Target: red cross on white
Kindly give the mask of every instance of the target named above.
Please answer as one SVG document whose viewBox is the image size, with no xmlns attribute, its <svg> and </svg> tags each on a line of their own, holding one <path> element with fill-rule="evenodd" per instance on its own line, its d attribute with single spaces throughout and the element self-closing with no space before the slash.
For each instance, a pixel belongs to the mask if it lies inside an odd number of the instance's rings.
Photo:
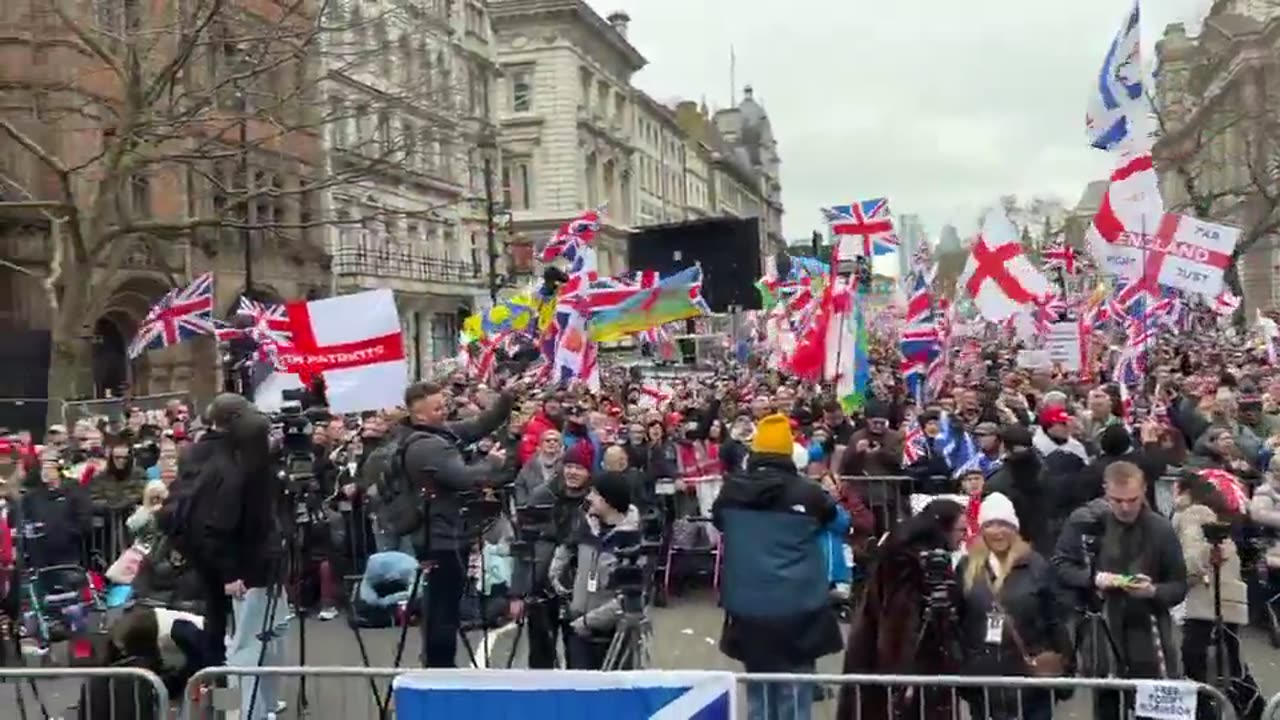
<svg viewBox="0 0 1280 720">
<path fill-rule="evenodd" d="M 1015 228 L 1001 209 L 992 209 L 984 219 L 981 231 L 972 248 L 964 271 L 959 280 L 960 286 L 965 288 L 984 317 L 991 322 L 1000 322 L 1022 311 L 1029 311 L 1050 292 L 1050 285 L 1047 279 L 1026 257 Z"/>
</svg>

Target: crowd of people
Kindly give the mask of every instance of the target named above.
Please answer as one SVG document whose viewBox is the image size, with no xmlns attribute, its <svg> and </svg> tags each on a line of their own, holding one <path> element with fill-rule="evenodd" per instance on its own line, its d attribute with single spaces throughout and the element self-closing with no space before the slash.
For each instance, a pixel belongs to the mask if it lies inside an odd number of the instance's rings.
<svg viewBox="0 0 1280 720">
<path fill-rule="evenodd" d="M 408 387 L 403 407 L 352 418 L 310 412 L 306 468 L 281 460 L 281 433 L 239 396 L 221 395 L 199 415 L 176 401 L 163 412 L 129 411 L 119 425 L 50 426 L 38 444 L 25 432 L 0 433 L 0 479 L 10 522 L 26 540 L 4 562 L 97 569 L 141 598 L 199 619 L 198 647 L 185 640 L 186 670 L 208 663 L 270 664 L 279 648 L 263 653 L 257 628 L 282 626 L 290 612 L 313 610 L 318 619 L 393 610 L 421 617 L 424 667 L 453 667 L 461 624 L 527 620 L 528 667 L 600 668 L 622 611 L 611 577 L 631 547 L 646 547 L 651 522 L 657 549 L 645 554 L 647 600 L 668 603 L 671 546 L 717 558 L 725 619 L 720 649 L 752 672 L 813 672 L 817 658 L 844 650 L 844 671 L 855 673 L 1046 675 L 1077 673 L 1212 680 L 1207 659 L 1222 627 L 1230 677 L 1247 677 L 1237 636 L 1271 596 L 1265 569 L 1280 567 L 1280 479 L 1268 469 L 1280 439 L 1280 378 L 1248 358 L 1159 349 L 1145 390 L 1130 399 L 1116 386 L 1045 369 L 1021 369 L 991 358 L 986 376 L 956 382 L 927 404 L 910 399 L 890 362 L 874 365 L 870 396 L 857 412 L 847 412 L 825 392 L 752 365 L 690 373 L 660 384 L 621 370 L 605 372 L 601 387 L 548 390 L 515 383 L 492 389 L 458 375 Z M 879 717 L 888 705 L 942 718 L 952 711 L 942 695 L 863 688 L 838 697 L 840 717 Z M 1050 716 L 1053 692 L 964 694 L 974 717 Z M 807 688 L 770 685 L 748 692 L 751 717 L 806 717 L 814 696 Z M 278 711 L 278 700 L 264 681 L 245 697 L 264 713 Z M 1124 698 L 1103 696 L 1098 713 L 1115 717 Z M 1110 632 L 1114 649 L 1101 631 L 1077 632 L 1084 618 Z"/>
</svg>

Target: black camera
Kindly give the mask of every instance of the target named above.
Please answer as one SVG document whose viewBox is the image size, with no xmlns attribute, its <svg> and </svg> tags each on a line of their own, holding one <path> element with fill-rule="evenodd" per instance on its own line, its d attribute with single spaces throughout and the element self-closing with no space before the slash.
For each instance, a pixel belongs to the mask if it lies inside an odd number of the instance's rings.
<svg viewBox="0 0 1280 720">
<path fill-rule="evenodd" d="M 948 550 L 940 548 L 921 550 L 917 557 L 924 574 L 925 605 L 926 611 L 932 614 L 954 616 L 955 609 L 951 601 L 951 591 L 955 584 L 954 574 L 952 570 L 952 555 Z"/>
<path fill-rule="evenodd" d="M 1203 524 L 1202 529 L 1203 535 L 1209 543 L 1215 546 L 1219 545 L 1229 538 L 1231 533 L 1231 525 L 1227 523 L 1214 522 Z"/>
</svg>

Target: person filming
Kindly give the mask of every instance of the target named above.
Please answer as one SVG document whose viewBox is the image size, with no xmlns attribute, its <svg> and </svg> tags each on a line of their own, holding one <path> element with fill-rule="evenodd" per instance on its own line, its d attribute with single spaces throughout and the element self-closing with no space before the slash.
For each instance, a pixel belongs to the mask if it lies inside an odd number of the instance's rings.
<svg viewBox="0 0 1280 720">
<path fill-rule="evenodd" d="M 463 508 L 467 500 L 481 490 L 502 486 L 507 479 L 505 450 L 496 444 L 483 460 L 467 465 L 461 450 L 497 430 L 507 419 L 512 409 L 513 396 L 504 391 L 490 409 L 469 421 L 447 423 L 449 403 L 443 386 L 428 382 L 416 382 L 406 389 L 405 404 L 409 412 L 406 422 L 412 431 L 400 441 L 404 468 L 410 487 L 422 490 L 427 497 L 425 558 L 431 567 L 423 605 L 423 663 L 425 667 L 448 668 L 456 665 L 457 639 L 460 622 L 460 602 L 465 586 L 469 547 L 482 528 L 466 528 L 463 517 Z"/>
<path fill-rule="evenodd" d="M 1094 659 L 1083 668 L 1094 674 L 1105 674 L 1109 667 L 1121 678 L 1176 678 L 1180 674 L 1169 609 L 1180 603 L 1187 595 L 1187 571 L 1178 537 L 1171 524 L 1147 505 L 1146 479 L 1141 468 L 1124 460 L 1107 465 L 1103 477 L 1105 496 L 1080 507 L 1069 516 L 1052 559 L 1060 584 L 1079 593 L 1086 609 L 1100 603 L 1102 627 L 1092 634 L 1095 646 L 1083 655 Z M 1098 692 L 1095 716 L 1107 720 L 1121 716 L 1120 699 L 1116 692 Z"/>
<path fill-rule="evenodd" d="M 582 509 L 590 490 L 592 449 L 589 443 L 578 443 L 556 461 L 561 467 L 558 473 L 531 491 L 525 503 L 517 507 L 517 517 L 523 534 L 533 534 L 537 536 L 528 552 L 516 553 L 510 608 L 513 619 L 527 618 L 528 650 L 528 666 L 532 669 L 553 669 L 556 665 L 556 639 L 560 626 L 561 596 L 550 592 L 548 572 L 557 546 L 568 546 L 575 537 L 580 537 L 587 518 Z M 538 508 L 549 508 L 549 523 L 540 523 L 541 527 L 529 527 Z M 559 433 L 548 431 L 543 434 L 560 443 Z M 571 645 L 566 635 L 566 651 Z"/>
</svg>

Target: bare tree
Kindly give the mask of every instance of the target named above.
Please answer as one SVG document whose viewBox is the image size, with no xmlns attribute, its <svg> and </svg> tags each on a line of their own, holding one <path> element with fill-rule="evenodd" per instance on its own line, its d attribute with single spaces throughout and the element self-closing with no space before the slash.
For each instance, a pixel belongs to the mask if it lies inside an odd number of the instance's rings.
<svg viewBox="0 0 1280 720">
<path fill-rule="evenodd" d="M 1224 106 L 1197 116 L 1161 110 L 1154 112 L 1160 133 L 1153 160 L 1161 176 L 1167 211 L 1238 227 L 1242 230 L 1224 279 L 1234 295 L 1244 296 L 1237 263 L 1264 238 L 1280 230 L 1280 147 L 1276 142 L 1280 135 L 1280 123 L 1265 113 L 1252 114 L 1242 110 L 1228 109 Z"/>
<path fill-rule="evenodd" d="M 154 4 L 120 0 L 29 0 L 29 21 L 59 70 L 6 95 L 21 99 L 21 111 L 0 110 L 0 168 L 0 217 L 22 218 L 47 227 L 47 251 L 40 262 L 4 261 L 0 271 L 19 272 L 39 280 L 50 308 L 51 362 L 48 384 L 50 409 L 60 400 L 88 393 L 91 329 L 132 253 L 146 252 L 175 286 L 182 282 L 184 248 L 196 248 L 211 256 L 230 243 L 274 239 L 301 263 L 328 263 L 320 228 L 338 223 L 367 223 L 388 212 L 435 222 L 442 207 L 367 209 L 363 214 L 335 216 L 322 201 L 328 190 L 358 186 L 373 176 L 398 175 L 407 182 L 432 177 L 466 191 L 458 172 L 467 152 L 459 121 L 476 108 L 477 85 L 419 37 L 448 36 L 448 21 L 406 0 L 371 18 L 352 0 L 279 0 L 251 5 L 224 0 L 207 0 Z M 331 95 L 328 87 L 363 87 L 366 92 Z"/>
</svg>

